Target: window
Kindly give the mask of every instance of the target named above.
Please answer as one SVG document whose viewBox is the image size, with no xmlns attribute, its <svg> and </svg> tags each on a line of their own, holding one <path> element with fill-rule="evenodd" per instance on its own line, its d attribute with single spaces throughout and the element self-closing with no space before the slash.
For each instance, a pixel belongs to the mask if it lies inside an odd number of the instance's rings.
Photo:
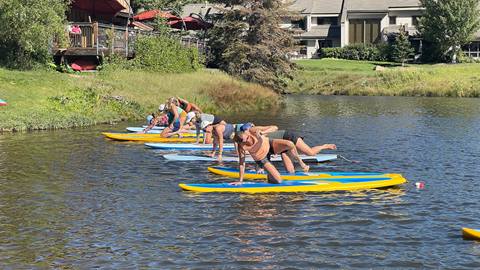
<svg viewBox="0 0 480 270">
<path fill-rule="evenodd" d="M 397 23 L 397 17 L 395 16 L 390 16 L 389 19 L 389 24 L 392 25 L 396 25 Z"/>
<path fill-rule="evenodd" d="M 338 25 L 338 18 L 334 17 L 329 18 L 330 20 L 330 24 L 333 25 Z"/>
<path fill-rule="evenodd" d="M 336 17 L 317 17 L 317 24 L 320 25 L 338 25 L 338 18 Z"/>
<path fill-rule="evenodd" d="M 298 20 L 292 20 L 291 23 L 293 29 L 300 29 L 305 30 L 305 21 L 302 19 Z"/>
<path fill-rule="evenodd" d="M 329 48 L 333 47 L 333 45 L 332 40 L 318 40 L 318 44 L 320 49 L 323 48 Z"/>
<path fill-rule="evenodd" d="M 349 44 L 367 44 L 376 43 L 380 37 L 380 20 L 376 19 L 372 19 L 362 20 L 356 19 L 358 20 L 350 20 L 349 25 Z"/>
<path fill-rule="evenodd" d="M 413 16 L 412 19 L 412 23 L 414 26 L 418 26 L 419 24 L 419 18 L 421 17 L 417 16 Z"/>
</svg>

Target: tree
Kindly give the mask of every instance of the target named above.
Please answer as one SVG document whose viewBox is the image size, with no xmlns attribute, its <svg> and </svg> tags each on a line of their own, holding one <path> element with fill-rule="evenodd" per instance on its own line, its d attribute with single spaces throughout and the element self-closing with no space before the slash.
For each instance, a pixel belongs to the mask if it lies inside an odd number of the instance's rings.
<svg viewBox="0 0 480 270">
<path fill-rule="evenodd" d="M 66 17 L 65 15 L 68 3 L 67 1 L 51 0 L 9 0 L 7 1 L 0 1 L 0 20 L 3 24 L 0 28 L 0 62 L 9 67 L 23 69 L 28 69 L 40 64 L 44 64 L 51 60 L 50 50 L 54 37 L 63 38 L 64 36 Z"/>
<path fill-rule="evenodd" d="M 215 64 L 231 75 L 238 76 L 248 81 L 259 83 L 282 92 L 287 84 L 287 80 L 292 78 L 292 74 L 296 66 L 288 60 L 287 55 L 294 49 L 294 41 L 291 32 L 280 27 L 282 19 L 291 15 L 287 9 L 288 4 L 281 0 L 260 1 L 256 0 L 223 0 L 222 3 L 229 7 L 225 9 L 223 18 L 217 22 L 209 34 L 210 62 Z"/>
<path fill-rule="evenodd" d="M 414 53 L 414 49 L 411 44 L 408 37 L 408 34 L 405 29 L 405 26 L 400 26 L 399 31 L 399 33 L 396 37 L 391 49 L 392 57 L 394 61 L 402 63 L 403 67 L 410 56 L 411 57 Z"/>
<path fill-rule="evenodd" d="M 433 47 L 432 50 L 437 51 L 441 54 L 437 57 L 443 59 L 450 58 L 452 63 L 456 63 L 457 57 L 461 49 L 461 46 L 467 44 L 472 41 L 474 33 L 479 29 L 480 23 L 479 0 L 420 0 L 425 9 L 424 15 L 420 20 L 420 32 L 423 36 L 425 41 L 430 42 Z"/>
</svg>

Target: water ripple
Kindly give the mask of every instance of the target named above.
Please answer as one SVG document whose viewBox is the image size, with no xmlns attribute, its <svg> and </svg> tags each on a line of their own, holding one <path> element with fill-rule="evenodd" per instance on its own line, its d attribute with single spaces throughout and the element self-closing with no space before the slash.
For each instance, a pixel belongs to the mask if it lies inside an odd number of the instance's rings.
<svg viewBox="0 0 480 270">
<path fill-rule="evenodd" d="M 410 181 L 401 187 L 366 191 L 301 194 L 199 194 L 180 191 L 177 185 L 181 182 L 216 182 L 230 180 L 207 173 L 203 163 L 183 164 L 162 160 L 163 151 L 152 151 L 141 144 L 108 141 L 100 136 L 100 130 L 124 128 L 107 126 L 63 131 L 0 135 L 0 268 L 12 269 L 91 268 L 114 269 L 216 268 L 229 269 L 312 269 L 316 268 L 333 269 L 474 269 L 480 267 L 480 245 L 474 241 L 465 241 L 460 236 L 461 226 L 480 227 L 478 200 L 480 189 L 478 184 L 480 148 L 480 102 L 476 99 L 444 99 L 368 97 L 298 97 L 287 98 L 288 106 L 277 115 L 235 116 L 232 121 L 255 119 L 258 124 L 271 124 L 301 130 L 308 144 L 337 143 L 340 154 L 362 162 L 354 164 L 340 160 L 333 163 L 313 166 L 314 170 L 363 171 L 386 171 L 404 174 Z M 418 191 L 413 184 L 419 181 L 425 182 L 426 188 Z"/>
</svg>

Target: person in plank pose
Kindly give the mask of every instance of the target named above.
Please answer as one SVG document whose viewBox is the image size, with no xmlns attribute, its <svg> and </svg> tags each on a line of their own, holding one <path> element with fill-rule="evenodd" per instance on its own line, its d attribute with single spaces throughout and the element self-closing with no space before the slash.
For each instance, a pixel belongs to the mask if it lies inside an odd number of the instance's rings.
<svg viewBox="0 0 480 270">
<path fill-rule="evenodd" d="M 141 133 L 145 133 L 152 129 L 162 118 L 164 122 L 166 116 L 167 121 L 167 125 L 164 129 L 160 134 L 160 137 L 166 138 L 175 135 L 179 134 L 184 131 L 183 127 L 187 119 L 187 113 L 182 109 L 175 105 L 175 104 L 171 99 L 165 104 L 161 104 L 159 107 L 160 116 L 157 117 L 152 120 L 150 125 L 145 128 Z"/>
<path fill-rule="evenodd" d="M 221 118 L 216 116 L 210 115 L 210 119 L 202 114 L 203 120 L 201 123 L 200 128 L 205 132 L 205 136 L 207 143 L 212 143 L 213 145 L 212 152 L 210 156 L 215 159 L 217 146 L 218 146 L 218 155 L 217 157 L 218 161 L 222 161 L 223 147 L 225 140 L 233 140 L 235 133 L 238 132 L 243 124 L 230 124 Z M 275 131 L 276 127 L 274 126 L 269 126 L 265 127 L 261 126 L 256 126 L 256 129 L 265 132 L 271 132 Z"/>
<path fill-rule="evenodd" d="M 280 154 L 282 158 L 285 167 L 290 174 L 295 172 L 294 166 L 289 156 L 291 156 L 295 158 L 306 173 L 310 168 L 304 163 L 299 156 L 295 146 L 291 141 L 280 139 L 269 139 L 258 129 L 253 131 L 246 127 L 242 126 L 239 131 L 235 134 L 234 141 L 236 144 L 239 157 L 239 181 L 233 184 L 242 184 L 245 171 L 245 155 L 248 152 L 259 166 L 267 171 L 267 179 L 269 183 L 277 184 L 282 182 L 280 173 L 270 160 L 270 156 L 273 154 Z"/>
<path fill-rule="evenodd" d="M 312 147 L 305 143 L 302 136 L 298 136 L 295 131 L 285 130 L 278 130 L 278 126 L 267 126 L 259 128 L 252 123 L 246 123 L 243 128 L 247 130 L 252 128 L 252 132 L 259 130 L 265 134 L 268 138 L 273 139 L 282 139 L 287 140 L 293 142 L 299 152 L 305 154 L 309 156 L 313 156 L 317 155 L 320 151 L 325 150 L 336 150 L 337 148 L 335 144 L 327 144 L 319 145 Z M 267 127 L 269 129 L 264 129 Z"/>
</svg>

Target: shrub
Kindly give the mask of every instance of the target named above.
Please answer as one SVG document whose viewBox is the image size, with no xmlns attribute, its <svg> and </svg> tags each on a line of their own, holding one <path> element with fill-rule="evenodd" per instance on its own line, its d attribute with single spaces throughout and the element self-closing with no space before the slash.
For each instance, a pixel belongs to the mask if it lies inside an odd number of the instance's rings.
<svg viewBox="0 0 480 270">
<path fill-rule="evenodd" d="M 194 71 L 200 68 L 201 64 L 199 59 L 198 52 L 195 48 L 186 48 L 180 44 L 177 40 L 164 36 L 147 36 L 138 38 L 135 44 L 135 54 L 134 64 L 135 68 L 145 69 L 155 71 L 166 73 L 177 73 Z"/>
<path fill-rule="evenodd" d="M 345 47 L 327 48 L 322 48 L 320 52 L 321 58 L 333 58 L 353 60 L 383 61 L 387 60 L 389 58 L 389 54 L 388 45 L 379 45 L 375 46 L 367 45 L 357 44 L 355 45 L 350 45 Z"/>
</svg>

